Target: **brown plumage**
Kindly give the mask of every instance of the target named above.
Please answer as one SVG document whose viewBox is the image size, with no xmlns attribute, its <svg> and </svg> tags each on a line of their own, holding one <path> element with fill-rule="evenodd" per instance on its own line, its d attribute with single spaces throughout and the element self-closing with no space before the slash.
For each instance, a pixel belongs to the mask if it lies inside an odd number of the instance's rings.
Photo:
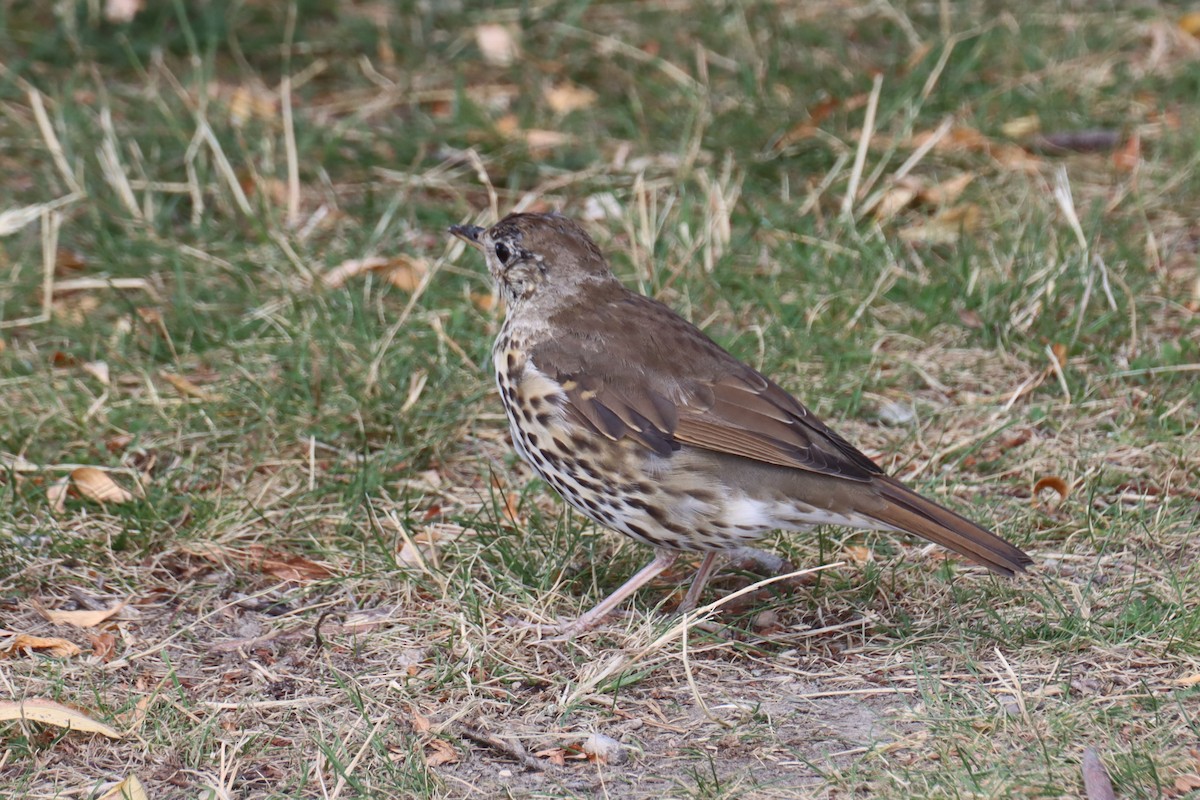
<svg viewBox="0 0 1200 800">
<path fill-rule="evenodd" d="M 559 215 L 513 214 L 488 229 L 459 225 L 450 230 L 482 251 L 506 301 L 506 318 L 493 350 L 496 375 L 517 450 L 572 505 L 594 521 L 658 548 L 658 557 L 602 603 L 563 630 L 573 633 L 592 626 L 635 590 L 670 565 L 680 550 L 707 553 L 683 606 L 694 605 L 711 570 L 715 551 L 737 547 L 776 528 L 796 529 L 823 523 L 912 532 L 953 550 L 1001 575 L 1014 575 L 1032 562 L 1025 553 L 969 520 L 909 490 L 827 426 L 781 387 L 730 354 L 663 304 L 626 289 L 612 273 L 597 246 L 578 225 Z"/>
</svg>

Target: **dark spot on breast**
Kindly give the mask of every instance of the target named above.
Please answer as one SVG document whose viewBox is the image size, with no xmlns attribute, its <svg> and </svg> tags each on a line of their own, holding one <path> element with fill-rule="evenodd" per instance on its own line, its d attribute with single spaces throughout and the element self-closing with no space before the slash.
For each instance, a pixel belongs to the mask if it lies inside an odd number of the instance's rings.
<svg viewBox="0 0 1200 800">
<path fill-rule="evenodd" d="M 564 441 L 557 436 L 554 436 L 552 440 L 553 445 L 555 446 L 560 453 L 565 453 L 570 452 L 570 449 Z"/>
<path fill-rule="evenodd" d="M 545 405 L 545 400 L 543 396 L 534 395 L 529 398 L 529 401 L 533 409 L 536 410 L 540 409 Z"/>
<path fill-rule="evenodd" d="M 536 415 L 536 419 L 538 423 L 544 426 L 548 425 L 552 418 L 552 414 L 549 412 L 541 412 Z"/>
<path fill-rule="evenodd" d="M 516 354 L 511 351 L 506 354 L 506 362 L 508 371 L 511 373 L 516 371 Z"/>
</svg>

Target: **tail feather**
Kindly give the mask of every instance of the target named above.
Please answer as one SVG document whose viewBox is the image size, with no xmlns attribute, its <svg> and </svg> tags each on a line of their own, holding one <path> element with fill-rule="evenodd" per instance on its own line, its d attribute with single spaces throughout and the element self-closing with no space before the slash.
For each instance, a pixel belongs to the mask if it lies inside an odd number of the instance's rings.
<svg viewBox="0 0 1200 800">
<path fill-rule="evenodd" d="M 880 498 L 887 503 L 882 510 L 873 512 L 873 516 L 892 527 L 916 534 L 956 552 L 996 573 L 1007 576 L 1025 572 L 1032 560 L 1026 553 L 994 534 L 962 516 L 943 507 L 911 490 L 893 478 L 880 476 L 875 479 Z"/>
</svg>

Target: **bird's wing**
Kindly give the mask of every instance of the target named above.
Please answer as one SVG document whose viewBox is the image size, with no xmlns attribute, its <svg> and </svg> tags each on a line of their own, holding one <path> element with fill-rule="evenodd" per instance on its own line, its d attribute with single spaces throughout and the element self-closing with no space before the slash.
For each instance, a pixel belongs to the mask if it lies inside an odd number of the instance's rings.
<svg viewBox="0 0 1200 800">
<path fill-rule="evenodd" d="M 651 319 L 670 313 L 669 335 L 650 340 L 656 331 L 640 330 L 635 314 L 626 326 L 608 326 L 604 337 L 582 333 L 539 343 L 528 353 L 536 368 L 563 385 L 568 412 L 599 434 L 613 440 L 630 438 L 665 457 L 685 445 L 788 467 L 865 482 L 882 473 L 881 468 L 825 425 L 781 387 L 737 360 L 701 332 L 656 303 L 650 302 Z"/>
</svg>

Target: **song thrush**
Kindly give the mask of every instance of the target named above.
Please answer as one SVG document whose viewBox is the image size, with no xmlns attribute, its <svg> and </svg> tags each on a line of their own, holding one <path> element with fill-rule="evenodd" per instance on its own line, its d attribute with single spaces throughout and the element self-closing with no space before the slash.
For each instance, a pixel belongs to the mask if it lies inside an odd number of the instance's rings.
<svg viewBox="0 0 1200 800">
<path fill-rule="evenodd" d="M 670 566 L 682 550 L 706 553 L 681 608 L 695 605 L 711 572 L 717 552 L 741 546 L 775 529 L 801 529 L 820 524 L 909 532 L 938 543 L 999 574 L 1010 576 L 1032 563 L 1024 552 L 978 525 L 905 487 L 827 426 L 777 384 L 740 361 L 662 303 L 630 291 L 617 280 L 597 245 L 575 222 L 556 214 L 511 214 L 488 229 L 470 225 L 451 227 L 451 232 L 481 250 L 506 303 L 506 318 L 492 350 L 495 374 L 516 450 L 566 501 L 591 520 L 657 549 L 654 560 L 582 617 L 557 629 L 570 635 L 592 627 L 640 587 Z"/>
</svg>

